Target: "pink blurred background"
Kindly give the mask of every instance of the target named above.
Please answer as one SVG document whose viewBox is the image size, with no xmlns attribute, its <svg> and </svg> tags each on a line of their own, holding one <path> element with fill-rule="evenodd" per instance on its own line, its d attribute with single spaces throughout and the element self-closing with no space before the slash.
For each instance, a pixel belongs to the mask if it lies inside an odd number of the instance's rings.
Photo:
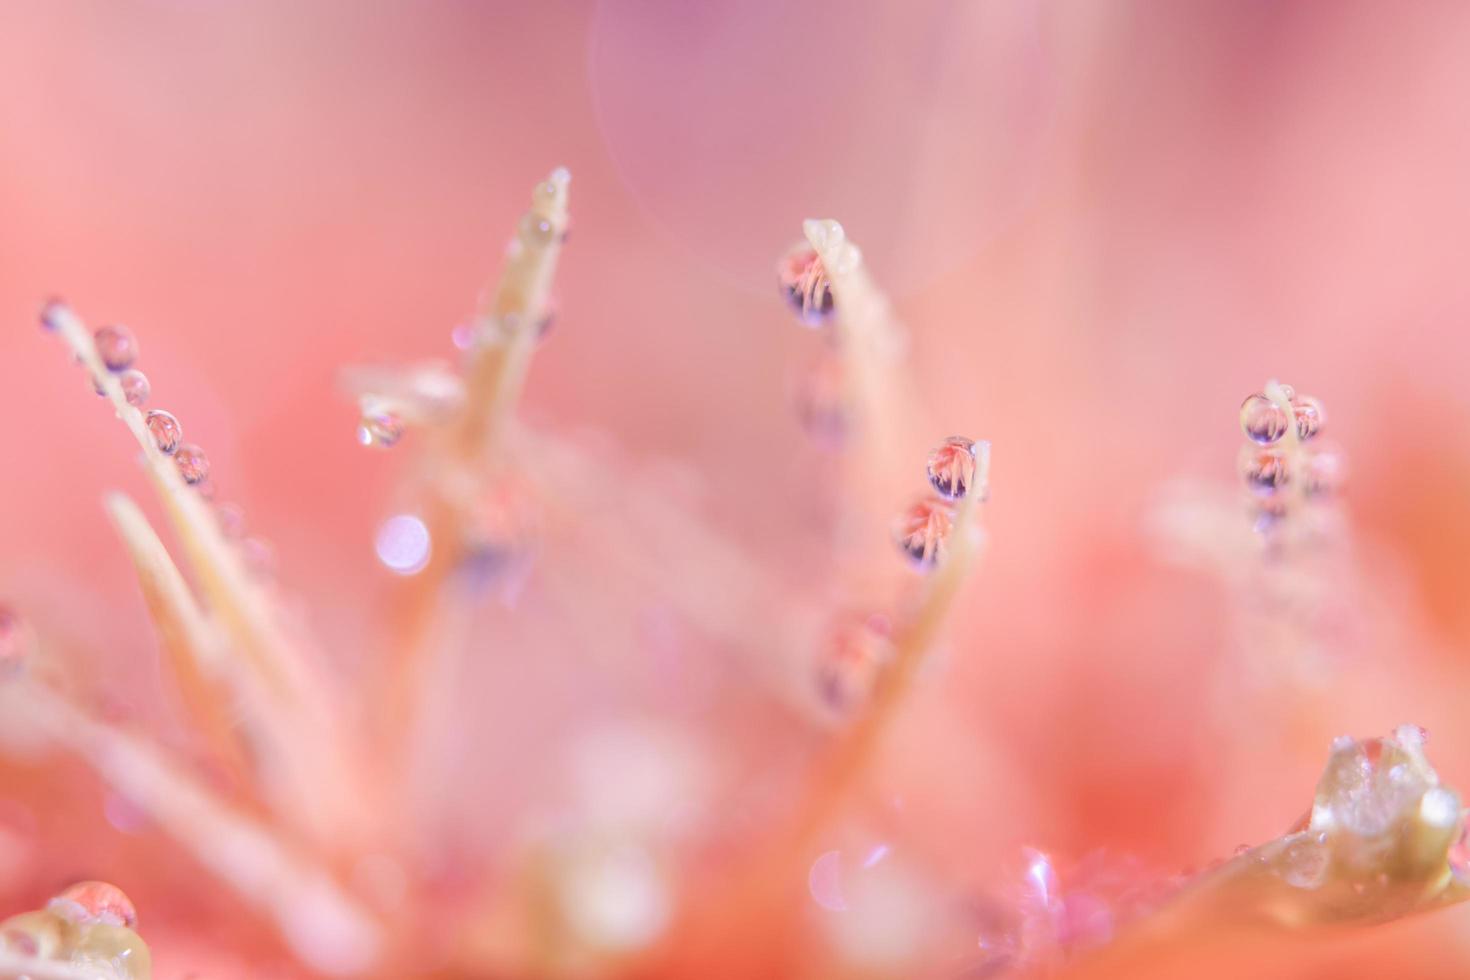
<svg viewBox="0 0 1470 980">
<path fill-rule="evenodd" d="M 370 533 L 389 506 L 394 469 L 354 444 L 355 413 L 334 382 L 343 363 L 450 356 L 449 328 L 471 310 L 535 181 L 559 163 L 572 170 L 573 231 L 558 279 L 558 324 L 534 365 L 525 412 L 555 426 L 604 428 L 638 458 L 678 460 L 699 475 L 705 512 L 775 562 L 810 514 L 792 504 L 819 470 L 789 408 L 789 379 L 807 341 L 773 297 L 771 265 L 809 215 L 842 219 L 911 332 L 913 365 L 938 436 L 962 430 L 995 443 L 990 554 L 955 629 L 947 738 L 925 743 L 924 767 L 960 787 L 932 820 L 955 835 L 987 817 L 971 740 L 992 744 L 1038 787 L 1036 812 L 1005 816 L 1056 847 L 1106 844 L 1179 867 L 1279 833 L 1303 807 L 1331 732 L 1378 733 L 1409 719 L 1430 729 L 1432 756 L 1452 785 L 1470 782 L 1465 583 L 1470 551 L 1470 278 L 1470 6 L 1446 3 L 935 3 L 624 0 L 537 3 L 9 2 L 0 6 L 0 396 L 12 421 L 0 490 L 0 590 L 51 623 L 129 699 L 147 704 L 160 690 L 154 644 L 129 568 L 97 502 L 114 485 L 144 496 L 144 481 L 113 421 L 35 322 L 42 299 L 59 293 L 91 322 L 124 321 L 137 331 L 155 394 L 211 452 L 223 495 L 240 501 L 280 552 L 281 578 L 308 602 L 316 629 L 342 650 L 370 645 L 368 610 L 385 588 Z M 1374 588 L 1395 606 L 1403 648 L 1348 643 L 1344 671 L 1397 678 L 1366 693 L 1350 684 L 1302 750 L 1260 760 L 1261 783 L 1222 796 L 1205 786 L 1220 736 L 1200 721 L 1226 618 L 1217 585 L 1158 562 L 1143 531 L 1151 499 L 1176 474 L 1232 481 L 1238 403 L 1272 375 L 1323 398 L 1353 471 L 1346 496 Z M 1457 911 L 1303 953 L 1302 972 L 1385 974 L 1373 955 L 1415 957 L 1417 976 L 1461 976 L 1470 957 Z"/>
</svg>

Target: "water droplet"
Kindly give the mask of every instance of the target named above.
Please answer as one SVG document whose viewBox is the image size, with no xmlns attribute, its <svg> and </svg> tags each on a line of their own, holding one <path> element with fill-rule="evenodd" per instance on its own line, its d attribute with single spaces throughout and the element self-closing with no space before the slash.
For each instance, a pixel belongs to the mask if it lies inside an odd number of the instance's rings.
<svg viewBox="0 0 1470 980">
<path fill-rule="evenodd" d="M 820 448 L 831 451 L 840 450 L 850 429 L 850 422 L 846 406 L 845 377 L 841 358 L 833 351 L 824 351 L 822 355 L 807 366 L 797 380 L 794 395 L 795 408 L 802 427 Z"/>
<path fill-rule="evenodd" d="M 131 366 L 138 354 L 138 345 L 135 337 L 130 329 L 121 325 L 110 325 L 98 329 L 93 336 L 96 349 L 105 366 L 110 370 L 116 372 L 122 371 Z"/>
<path fill-rule="evenodd" d="M 1289 510 L 1287 502 L 1283 497 L 1256 497 L 1251 500 L 1252 529 L 1257 533 L 1264 535 L 1274 531 L 1285 518 Z"/>
<path fill-rule="evenodd" d="M 1315 496 L 1331 494 L 1339 490 L 1346 474 L 1346 468 L 1343 454 L 1334 448 L 1324 447 L 1307 455 L 1304 464 L 1304 478 L 1303 489 L 1309 495 Z"/>
<path fill-rule="evenodd" d="M 1286 413 L 1283 409 L 1264 394 L 1256 393 L 1246 399 L 1240 408 L 1240 423 L 1245 436 L 1258 444 L 1269 445 L 1278 441 L 1286 434 L 1288 422 Z"/>
<path fill-rule="evenodd" d="M 121 372 L 118 376 L 118 381 L 126 401 L 134 407 L 141 408 L 146 402 L 150 394 L 151 388 L 150 383 L 145 375 L 137 369 L 128 369 Z"/>
<path fill-rule="evenodd" d="M 404 422 L 397 414 L 378 407 L 364 408 L 357 431 L 357 439 L 361 445 L 385 449 L 394 446 L 401 438 L 404 432 Z"/>
<path fill-rule="evenodd" d="M 1315 398 L 1305 395 L 1294 397 L 1291 401 L 1298 437 L 1303 440 L 1310 440 L 1319 433 L 1325 421 L 1325 416 L 1320 402 Z"/>
<path fill-rule="evenodd" d="M 215 513 L 221 531 L 224 536 L 231 539 L 237 539 L 243 537 L 246 525 L 245 513 L 241 506 L 232 502 L 216 505 Z"/>
<path fill-rule="evenodd" d="M 938 499 L 926 499 L 915 503 L 902 514 L 896 523 L 894 532 L 897 543 L 914 565 L 922 570 L 926 570 L 934 565 L 942 555 L 946 539 L 953 526 L 953 513 L 949 503 Z"/>
<path fill-rule="evenodd" d="M 527 212 L 521 219 L 518 230 L 520 239 L 525 245 L 535 247 L 544 247 L 550 245 L 556 237 L 556 230 L 551 221 L 533 212 Z"/>
<path fill-rule="evenodd" d="M 1289 483 L 1290 471 L 1289 463 L 1286 453 L 1279 448 L 1261 449 L 1247 447 L 1241 452 L 1240 471 L 1248 487 L 1257 494 L 1268 495 L 1272 494 Z"/>
<path fill-rule="evenodd" d="M 45 302 L 40 313 L 40 326 L 47 331 L 56 331 L 59 327 L 60 319 L 66 309 L 64 301 L 53 296 Z"/>
<path fill-rule="evenodd" d="M 400 514 L 389 518 L 380 526 L 375 539 L 375 551 L 380 561 L 390 570 L 401 575 L 414 575 L 428 565 L 431 552 L 431 541 L 428 528 L 419 517 L 409 514 Z"/>
<path fill-rule="evenodd" d="M 200 447 L 192 443 L 176 447 L 174 459 L 180 473 L 186 483 L 197 486 L 205 482 L 209 476 L 210 466 L 208 458 Z"/>
<path fill-rule="evenodd" d="M 176 417 L 167 411 L 155 409 L 147 412 L 145 422 L 159 450 L 165 454 L 172 455 L 179 447 L 182 436 L 182 427 Z"/>
<path fill-rule="evenodd" d="M 217 486 L 211 478 L 206 478 L 192 486 L 199 496 L 206 501 L 213 502 L 217 496 Z"/>
<path fill-rule="evenodd" d="M 1320 887 L 1325 881 L 1329 865 L 1329 852 L 1321 835 L 1307 833 L 1288 844 L 1278 859 L 1278 872 L 1286 882 L 1296 888 L 1313 889 Z"/>
<path fill-rule="evenodd" d="M 67 921 L 77 924 L 103 924 L 132 927 L 137 923 L 136 911 L 130 899 L 116 886 L 100 881 L 84 881 L 70 886 L 48 902 L 47 909 Z"/>
<path fill-rule="evenodd" d="M 798 245 L 782 258 L 777 267 L 778 285 L 782 295 L 801 321 L 808 326 L 819 326 L 831 318 L 835 310 L 835 302 L 828 273 L 818 253 L 807 245 Z"/>
<path fill-rule="evenodd" d="M 951 500 L 964 497 L 974 481 L 977 469 L 977 460 L 981 452 L 988 452 L 989 443 L 977 443 L 963 436 L 951 436 L 931 452 L 927 464 L 927 473 L 930 483 L 940 495 Z M 981 487 L 983 500 L 987 488 Z"/>
<path fill-rule="evenodd" d="M 879 615 L 848 614 L 840 617 L 834 624 L 818 656 L 816 676 L 819 693 L 826 705 L 839 712 L 846 712 L 866 701 L 883 666 L 892 659 L 891 626 L 886 617 Z"/>
<path fill-rule="evenodd" d="M 13 675 L 21 670 L 32 652 L 34 644 L 34 636 L 27 621 L 16 612 L 4 606 L 0 606 L 0 678 Z"/>
</svg>

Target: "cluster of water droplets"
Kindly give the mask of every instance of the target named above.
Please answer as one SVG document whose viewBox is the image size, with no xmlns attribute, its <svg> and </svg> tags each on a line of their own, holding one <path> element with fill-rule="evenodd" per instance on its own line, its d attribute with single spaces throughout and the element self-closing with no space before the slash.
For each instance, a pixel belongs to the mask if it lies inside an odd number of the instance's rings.
<svg viewBox="0 0 1470 980">
<path fill-rule="evenodd" d="M 929 570 L 942 558 L 947 540 L 953 528 L 955 503 L 973 492 L 981 502 L 988 498 L 988 464 L 990 445 L 987 441 L 977 441 L 961 436 L 952 436 L 943 441 L 930 453 L 926 466 L 926 474 L 933 493 L 916 501 L 900 514 L 894 525 L 894 538 L 900 549 L 917 569 Z"/>
<path fill-rule="evenodd" d="M 1255 529 L 1263 534 L 1277 529 L 1298 500 L 1310 503 L 1337 491 L 1344 471 L 1341 451 L 1318 440 L 1325 424 L 1325 413 L 1319 400 L 1309 395 L 1298 395 L 1290 385 L 1273 383 L 1265 391 L 1252 394 L 1242 404 L 1239 417 L 1242 431 L 1247 441 L 1240 454 L 1239 468 L 1243 482 L 1251 493 Z"/>
<path fill-rule="evenodd" d="M 181 478 L 205 500 L 213 503 L 218 494 L 211 476 L 211 463 L 205 451 L 197 444 L 185 442 L 182 424 L 174 414 L 161 408 L 146 408 L 152 387 L 145 374 L 134 366 L 139 356 L 140 345 L 132 330 L 119 324 L 100 327 L 92 334 L 92 342 L 100 361 L 117 383 L 127 403 L 143 413 L 143 423 L 158 451 L 171 458 Z M 246 566 L 259 574 L 269 574 L 274 568 L 274 550 L 267 541 L 246 535 L 243 511 L 233 502 L 213 505 L 220 529 L 226 538 L 237 543 Z M 41 325 L 50 332 L 57 329 L 64 305 L 60 300 L 51 300 L 42 308 Z M 106 394 L 101 378 L 93 378 L 94 387 L 99 394 Z"/>
<path fill-rule="evenodd" d="M 132 903 L 121 890 L 105 882 L 89 881 L 72 885 L 50 900 L 44 909 L 23 913 L 0 922 L 0 948 L 12 954 L 72 966 L 102 980 L 144 980 L 151 976 L 151 957 L 147 946 L 135 931 L 137 919 Z"/>
</svg>

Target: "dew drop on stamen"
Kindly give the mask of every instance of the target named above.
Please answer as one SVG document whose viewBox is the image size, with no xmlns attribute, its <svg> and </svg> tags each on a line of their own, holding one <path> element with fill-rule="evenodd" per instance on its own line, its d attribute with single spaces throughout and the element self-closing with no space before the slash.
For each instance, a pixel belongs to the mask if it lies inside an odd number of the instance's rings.
<svg viewBox="0 0 1470 980">
<path fill-rule="evenodd" d="M 1301 440 L 1310 440 L 1319 433 L 1325 421 L 1325 417 L 1320 402 L 1313 397 L 1304 395 L 1293 398 L 1291 402 L 1298 436 Z"/>
<path fill-rule="evenodd" d="M 797 246 L 778 263 L 777 271 L 778 285 L 782 296 L 801 321 L 808 326 L 819 326 L 830 319 L 835 310 L 835 302 L 828 274 L 818 253 L 808 246 Z"/>
<path fill-rule="evenodd" d="M 132 406 L 140 408 L 146 403 L 151 391 L 151 386 L 146 376 L 140 371 L 136 369 L 128 369 L 121 372 L 118 376 L 118 381 L 125 399 Z"/>
<path fill-rule="evenodd" d="M 364 446 L 385 449 L 394 446 L 401 438 L 404 432 L 404 424 L 401 418 L 393 412 L 375 408 L 364 411 L 360 419 L 357 434 L 358 442 Z"/>
<path fill-rule="evenodd" d="M 949 503 L 939 499 L 925 499 L 914 504 L 901 514 L 895 525 L 894 533 L 897 544 L 913 564 L 921 570 L 927 570 L 935 565 L 943 553 L 946 540 L 953 526 L 953 513 Z"/>
<path fill-rule="evenodd" d="M 167 411 L 155 409 L 148 411 L 145 417 L 145 423 L 150 432 L 158 449 L 164 454 L 173 455 L 178 448 L 182 438 L 182 427 L 176 417 Z"/>
<path fill-rule="evenodd" d="M 135 337 L 130 329 L 121 325 L 110 325 L 98 329 L 94 335 L 94 343 L 99 356 L 106 367 L 113 372 L 120 372 L 131 366 L 138 354 L 138 345 Z"/>
<path fill-rule="evenodd" d="M 1240 423 L 1245 436 L 1258 444 L 1267 445 L 1278 442 L 1287 431 L 1288 420 L 1284 410 L 1264 394 L 1257 393 L 1250 396 L 1243 403 L 1240 412 Z"/>
<path fill-rule="evenodd" d="M 1273 494 L 1288 483 L 1290 478 L 1288 455 L 1278 448 L 1262 449 L 1248 447 L 1241 453 L 1240 472 L 1247 485 L 1252 491 L 1264 495 Z"/>
<path fill-rule="evenodd" d="M 41 310 L 39 319 L 42 329 L 55 332 L 59 327 L 60 319 L 66 305 L 61 299 L 52 297 L 45 302 Z"/>
<path fill-rule="evenodd" d="M 965 497 L 976 477 L 978 451 L 984 447 L 965 437 L 953 436 L 948 438 L 931 453 L 927 462 L 927 473 L 930 483 L 941 496 L 952 500 Z M 981 488 L 982 496 L 985 488 Z"/>
<path fill-rule="evenodd" d="M 203 450 L 195 444 L 186 444 L 176 448 L 174 455 L 174 459 L 181 475 L 187 484 L 196 486 L 206 481 L 210 471 L 210 463 Z"/>
<path fill-rule="evenodd" d="M 870 694 L 883 666 L 892 659 L 891 627 L 886 617 L 879 615 L 850 614 L 840 618 L 834 625 L 819 653 L 816 674 L 817 691 L 825 704 L 836 712 L 847 712 L 864 702 Z"/>
<path fill-rule="evenodd" d="M 551 244 L 556 236 L 555 228 L 551 221 L 532 212 L 528 212 L 521 219 L 518 231 L 521 241 L 528 246 L 543 247 Z"/>
<path fill-rule="evenodd" d="M 842 360 L 835 352 L 827 351 L 804 369 L 797 380 L 794 395 L 795 408 L 802 427 L 820 448 L 834 452 L 841 448 L 850 430 L 851 424 L 846 404 L 845 377 Z"/>
</svg>

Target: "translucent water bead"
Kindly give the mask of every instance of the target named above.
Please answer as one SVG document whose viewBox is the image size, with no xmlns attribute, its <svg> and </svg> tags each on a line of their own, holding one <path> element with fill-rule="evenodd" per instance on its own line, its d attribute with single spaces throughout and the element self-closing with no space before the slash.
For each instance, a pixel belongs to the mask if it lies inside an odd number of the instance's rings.
<svg viewBox="0 0 1470 980">
<path fill-rule="evenodd" d="M 841 358 L 836 352 L 827 350 L 804 369 L 796 381 L 793 399 L 798 418 L 803 428 L 820 448 L 833 451 L 841 448 L 849 432 L 851 421 L 847 408 L 845 373 Z"/>
<path fill-rule="evenodd" d="M 1248 397 L 1241 406 L 1240 415 L 1240 423 L 1245 436 L 1260 445 L 1270 445 L 1280 440 L 1287 432 L 1288 420 L 1285 410 L 1263 394 L 1257 393 Z"/>
<path fill-rule="evenodd" d="M 927 473 L 930 483 L 941 496 L 951 500 L 963 497 L 968 493 L 975 479 L 978 459 L 983 452 L 988 452 L 989 443 L 978 443 L 963 436 L 953 436 L 948 438 L 931 453 L 927 462 Z M 981 487 L 982 500 L 985 488 Z"/>
<path fill-rule="evenodd" d="M 953 526 L 953 513 L 949 502 L 939 499 L 926 499 L 913 504 L 899 516 L 894 529 L 895 539 L 901 549 L 919 570 L 929 570 L 942 556 L 946 540 Z"/>
<path fill-rule="evenodd" d="M 138 355 L 138 346 L 135 336 L 129 328 L 121 325 L 110 325 L 98 329 L 94 334 L 94 343 L 97 351 L 105 366 L 111 371 L 120 372 L 130 367 Z"/>
<path fill-rule="evenodd" d="M 1255 492 L 1264 495 L 1273 494 L 1288 484 L 1290 477 L 1289 461 L 1285 452 L 1278 448 L 1260 449 L 1248 447 L 1241 453 L 1240 464 L 1240 471 L 1248 487 Z"/>
<path fill-rule="evenodd" d="M 863 703 L 871 693 L 881 668 L 893 658 L 891 625 L 887 617 L 876 614 L 863 615 L 854 613 L 843 616 L 834 623 L 819 653 L 816 668 L 817 691 L 825 704 L 837 712 L 846 712 Z"/>
<path fill-rule="evenodd" d="M 782 258 L 777 267 L 778 285 L 782 295 L 802 322 L 810 326 L 819 326 L 831 318 L 835 310 L 835 302 L 828 273 L 818 253 L 808 246 L 798 245 Z"/>
<path fill-rule="evenodd" d="M 118 381 L 126 401 L 132 406 L 140 408 L 145 404 L 151 392 L 150 382 L 142 372 L 136 369 L 128 369 L 121 372 L 118 376 Z"/>
<path fill-rule="evenodd" d="M 197 486 L 207 480 L 210 470 L 209 460 L 201 448 L 193 444 L 178 446 L 173 455 L 180 473 L 186 483 Z"/>
<path fill-rule="evenodd" d="M 1298 437 L 1305 441 L 1313 438 L 1321 431 L 1325 418 L 1321 404 L 1317 399 L 1306 395 L 1293 397 L 1291 401 Z"/>
<path fill-rule="evenodd" d="M 357 434 L 358 442 L 364 446 L 385 449 L 396 445 L 400 440 L 404 432 L 404 423 L 401 417 L 394 413 L 380 408 L 365 409 L 360 419 Z"/>
<path fill-rule="evenodd" d="M 165 454 L 173 455 L 179 447 L 182 437 L 182 427 L 176 417 L 167 411 L 154 409 L 146 412 L 145 423 L 151 434 L 158 449 Z"/>
</svg>

